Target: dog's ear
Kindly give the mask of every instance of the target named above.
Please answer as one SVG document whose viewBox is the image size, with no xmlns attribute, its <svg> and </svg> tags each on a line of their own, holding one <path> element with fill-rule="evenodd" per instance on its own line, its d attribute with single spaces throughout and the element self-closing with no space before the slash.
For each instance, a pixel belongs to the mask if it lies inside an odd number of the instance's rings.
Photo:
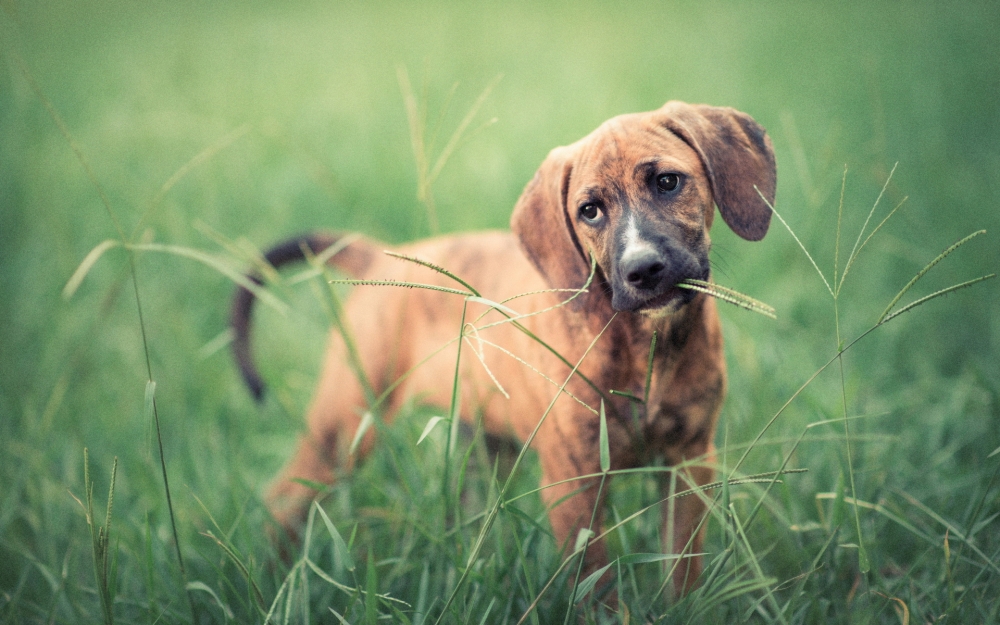
<svg viewBox="0 0 1000 625">
<path fill-rule="evenodd" d="M 573 289 L 582 287 L 586 282 L 590 272 L 589 255 L 584 253 L 576 236 L 566 204 L 569 182 L 573 167 L 573 155 L 575 151 L 572 147 L 560 147 L 551 151 L 523 192 L 515 206 L 511 218 L 511 229 L 518 239 L 527 257 L 546 280 L 552 288 L 562 288 Z M 576 297 L 574 303 L 579 304 L 584 297 Z"/>
<path fill-rule="evenodd" d="M 735 233 L 745 239 L 753 241 L 762 239 L 768 230 L 772 212 L 767 203 L 773 205 L 776 186 L 776 167 L 772 144 L 764 129 L 748 115 L 731 108 L 689 104 L 677 101 L 669 101 L 656 113 L 661 116 L 661 123 L 687 143 L 697 152 L 707 173 L 716 204 L 723 219 Z M 757 188 L 767 201 L 762 199 Z"/>
</svg>

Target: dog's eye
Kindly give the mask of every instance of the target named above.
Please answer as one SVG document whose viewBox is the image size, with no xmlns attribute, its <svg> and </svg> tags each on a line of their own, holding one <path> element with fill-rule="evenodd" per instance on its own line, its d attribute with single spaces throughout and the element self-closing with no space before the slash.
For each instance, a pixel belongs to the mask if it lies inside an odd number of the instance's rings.
<svg viewBox="0 0 1000 625">
<path fill-rule="evenodd" d="M 601 209 L 595 204 L 589 203 L 582 206 L 579 211 L 581 216 L 588 222 L 594 222 L 598 221 L 601 215 Z"/>
<path fill-rule="evenodd" d="M 661 192 L 667 193 L 676 190 L 680 181 L 680 176 L 675 173 L 660 174 L 656 180 L 657 189 Z"/>
</svg>

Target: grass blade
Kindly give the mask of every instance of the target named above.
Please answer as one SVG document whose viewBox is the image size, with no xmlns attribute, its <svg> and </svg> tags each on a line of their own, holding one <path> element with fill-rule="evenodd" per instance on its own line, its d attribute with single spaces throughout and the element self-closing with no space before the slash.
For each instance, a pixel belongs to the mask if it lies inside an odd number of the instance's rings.
<svg viewBox="0 0 1000 625">
<path fill-rule="evenodd" d="M 658 336 L 656 330 L 653 330 L 647 362 L 647 368 L 642 401 L 643 405 L 648 405 L 651 382 L 653 371 L 653 364 Z"/>
<path fill-rule="evenodd" d="M 110 534 L 114 492 L 118 461 L 117 456 L 114 460 L 111 476 L 105 522 L 104 525 L 97 525 L 93 509 L 93 485 L 89 472 L 89 450 L 84 447 L 84 480 L 86 504 L 85 506 L 87 523 L 90 528 L 95 579 L 105 625 L 113 625 L 114 621 L 113 605 L 115 581 L 113 571 L 109 568 Z"/>
<path fill-rule="evenodd" d="M 250 132 L 251 128 L 250 124 L 244 124 L 207 146 L 185 163 L 166 180 L 156 196 L 143 212 L 133 228 L 133 239 L 153 211 L 158 208 L 170 190 L 189 173 Z"/>
<path fill-rule="evenodd" d="M 732 289 L 701 280 L 687 279 L 677 284 L 678 287 L 703 293 L 745 309 L 754 312 L 776 319 L 775 308 Z"/>
<path fill-rule="evenodd" d="M 411 147 L 414 156 L 417 173 L 417 198 L 427 206 L 431 232 L 435 234 L 438 230 L 437 217 L 433 202 L 429 197 L 428 174 L 428 158 L 424 133 L 426 125 L 426 119 L 422 114 L 406 69 L 402 66 L 397 66 L 397 78 L 404 101 L 410 133 Z"/>
<path fill-rule="evenodd" d="M 362 238 L 359 233 L 349 233 L 339 238 L 336 243 L 324 249 L 319 254 L 312 254 L 311 250 L 305 249 L 310 267 L 289 277 L 285 282 L 289 285 L 293 285 L 308 281 L 321 275 L 325 275 L 329 270 L 328 261 L 356 241 Z M 262 264 L 271 267 L 262 256 L 257 260 L 258 265 Z"/>
<path fill-rule="evenodd" d="M 898 316 L 930 300 L 989 279 L 995 278 L 997 274 L 988 274 L 974 279 L 945 288 L 919 299 L 888 315 L 881 319 L 877 325 L 881 325 Z"/>
<path fill-rule="evenodd" d="M 342 536 L 336 528 L 323 508 L 314 500 L 313 505 L 325 524 L 327 530 L 333 540 L 335 552 L 348 571 L 353 572 L 355 569 L 355 564 L 345 541 Z"/>
<path fill-rule="evenodd" d="M 462 285 L 471 292 L 473 296 L 480 296 L 481 294 L 467 282 L 446 269 L 429 261 L 389 250 L 385 250 L 384 253 L 389 256 L 417 264 L 428 268 L 448 277 Z"/>
<path fill-rule="evenodd" d="M 439 416 L 434 416 L 429 419 L 416 444 L 418 445 L 427 437 L 437 424 L 446 419 L 445 417 Z"/>
<path fill-rule="evenodd" d="M 364 621 L 365 625 L 377 625 L 378 616 L 379 616 L 377 608 L 378 604 L 377 592 L 378 588 L 378 581 L 377 572 L 373 555 L 370 547 L 369 549 L 366 570 L 366 578 L 364 608 L 365 606 Z"/>
<path fill-rule="evenodd" d="M 578 603 L 588 594 L 592 591 L 603 574 L 611 567 L 613 563 L 610 563 L 595 571 L 582 580 L 577 587 L 576 592 L 573 598 L 573 603 Z"/>
<path fill-rule="evenodd" d="M 839 293 L 841 283 L 838 283 L 839 259 L 841 243 L 842 223 L 844 196 L 846 188 L 846 180 L 848 169 L 845 162 L 844 170 L 842 176 L 842 181 L 838 206 L 837 222 L 834 252 L 834 265 L 833 280 L 834 284 L 838 284 L 837 292 Z"/>
<path fill-rule="evenodd" d="M 859 233 L 851 253 L 848 257 L 846 264 L 837 289 L 838 294 L 840 287 L 844 281 L 860 250 L 861 240 L 868 225 L 887 188 L 898 165 L 897 161 L 888 175 L 885 182 L 870 211 Z"/>
<path fill-rule="evenodd" d="M 788 224 L 774 208 L 772 204 L 767 199 L 755 185 L 755 190 L 757 190 L 758 194 L 765 203 L 788 231 L 799 246 L 806 255 L 808 259 L 818 273 L 831 296 L 835 297 L 835 294 L 825 276 L 804 245 Z"/>
<path fill-rule="evenodd" d="M 640 404 L 644 404 L 648 400 L 648 396 L 646 399 L 627 392 L 612 389 L 608 392 L 612 395 L 623 397 L 629 400 Z"/>
<path fill-rule="evenodd" d="M 194 581 L 187 583 L 185 587 L 187 591 L 200 591 L 208 594 L 223 613 L 225 620 L 230 620 L 234 618 L 234 614 L 230 608 L 222 601 L 216 592 L 203 582 L 197 581 Z"/>
<path fill-rule="evenodd" d="M 245 124 L 226 134 L 205 148 L 180 167 L 163 185 L 151 204 L 152 208 L 159 205 L 169 191 L 182 179 L 194 169 L 204 163 L 236 141 L 250 132 L 251 128 L 250 124 Z M 144 220 L 140 218 L 140 225 Z"/>
<path fill-rule="evenodd" d="M 764 590 L 767 598 L 772 607 L 774 613 L 781 622 L 788 624 L 773 593 L 773 586 L 776 580 L 766 576 L 761 566 L 758 558 L 744 531 L 744 526 L 740 521 L 734 505 L 730 504 L 729 515 L 732 520 L 738 536 L 740 543 L 744 546 L 745 556 L 750 563 L 757 580 L 769 582 L 766 584 L 762 584 L 762 590 Z"/>
<path fill-rule="evenodd" d="M 144 422 L 146 430 L 146 439 L 145 452 L 148 457 L 152 458 L 152 436 L 155 424 L 154 409 L 156 382 L 152 380 L 148 380 L 146 384 L 144 396 Z"/>
<path fill-rule="evenodd" d="M 469 302 L 478 303 L 505 313 L 513 317 L 519 316 L 518 312 L 497 302 L 484 298 L 476 296 L 471 296 L 467 298 Z"/>
<path fill-rule="evenodd" d="M 15 53 L 13 57 L 32 90 L 40 100 L 77 159 L 100 199 L 119 236 L 122 245 L 127 245 L 127 238 L 123 227 L 114 211 L 108 196 L 85 156 L 82 149 L 69 131 L 68 127 L 52 103 L 43 91 L 20 56 Z M 146 367 L 147 380 L 153 379 L 149 346 L 139 289 L 138 275 L 134 255 L 130 253 L 128 257 L 129 272 L 131 276 Z M 175 517 L 170 494 L 158 418 L 154 405 L 154 413 L 166 499 L 180 572 L 183 579 L 186 580 L 186 573 L 175 521 Z M 192 620 L 198 621 L 198 614 L 189 591 L 187 597 Z"/>
<path fill-rule="evenodd" d="M 253 599 L 261 614 L 265 614 L 264 609 L 266 605 L 263 595 L 258 585 L 254 580 L 249 567 L 245 564 L 240 556 L 233 547 L 225 542 L 210 531 L 204 531 L 202 535 L 208 537 L 220 547 L 229 559 L 238 569 L 248 584 L 252 593 Z"/>
<path fill-rule="evenodd" d="M 888 221 L 903 205 L 908 200 L 908 196 L 902 199 L 883 219 L 872 231 L 865 239 L 857 250 L 855 257 L 861 254 L 860 253 L 871 239 Z M 837 287 L 839 293 L 847 273 L 849 266 L 845 268 L 844 275 L 842 275 Z"/>
<path fill-rule="evenodd" d="M 497 75 L 485 88 L 470 108 L 454 132 L 438 157 L 427 178 L 427 185 L 431 185 L 442 171 L 444 166 L 454 151 L 458 148 L 467 128 L 498 83 L 502 80 L 502 75 Z M 492 119 L 478 129 L 480 130 L 497 121 Z"/>
<path fill-rule="evenodd" d="M 629 553 L 618 558 L 618 563 L 626 565 L 652 563 L 681 558 L 683 557 L 679 554 L 661 553 Z"/>
<path fill-rule="evenodd" d="M 471 293 L 457 289 L 434 285 L 399 281 L 391 279 L 381 280 L 366 280 L 345 279 L 341 280 L 330 280 L 329 284 L 343 284 L 357 286 L 393 286 L 407 288 L 418 288 L 431 290 L 465 296 L 471 296 Z"/>
<path fill-rule="evenodd" d="M 74 272 L 62 291 L 63 298 L 68 300 L 72 297 L 93 266 L 101 257 L 108 250 L 115 247 L 121 246 L 121 242 L 114 240 L 105 240 L 93 248 L 87 255 Z"/>
<path fill-rule="evenodd" d="M 489 622 L 488 619 L 489 615 L 493 608 L 496 601 L 496 597 L 492 598 L 485 611 L 478 625 L 485 625 Z"/>
<path fill-rule="evenodd" d="M 609 443 L 604 401 L 602 399 L 600 409 L 600 428 L 599 435 L 600 457 L 600 467 L 602 472 L 607 473 L 610 469 L 610 456 Z"/>
<path fill-rule="evenodd" d="M 374 417 L 372 411 L 366 411 L 363 416 L 349 448 L 349 455 L 354 455 L 363 438 L 374 422 Z"/>
<path fill-rule="evenodd" d="M 530 363 L 509 350 L 508 350 L 497 344 L 481 338 L 477 328 L 476 333 L 477 340 L 485 346 L 489 346 L 505 354 L 543 379 L 555 388 L 559 388 L 561 384 L 554 380 Z M 564 389 L 563 393 L 597 416 L 600 412 L 569 391 Z M 630 394 L 624 392 L 612 390 L 611 394 L 628 397 L 634 401 L 641 402 L 642 399 Z M 489 370 L 487 369 L 497 386 L 505 396 L 509 397 Z M 468 336 L 464 340 L 469 341 Z M 480 356 L 478 352 L 476 356 Z M 485 368 L 485 362 L 483 364 Z"/>
<path fill-rule="evenodd" d="M 945 250 L 936 257 L 911 279 L 893 299 L 886 308 L 875 324 L 879 325 L 891 318 L 889 312 L 910 288 L 933 267 L 946 257 L 956 249 L 970 240 L 986 232 L 985 230 L 979 230 L 963 238 Z M 918 300 L 892 316 L 896 316 L 920 303 L 949 291 L 969 285 L 977 281 L 986 279 L 994 274 L 989 276 L 985 276 L 973 281 L 952 287 Z"/>
<path fill-rule="evenodd" d="M 217 271 L 238 285 L 250 291 L 259 299 L 283 315 L 287 314 L 288 306 L 282 302 L 267 290 L 262 288 L 242 273 L 233 269 L 211 254 L 198 250 L 181 246 L 155 243 L 148 243 L 144 244 L 131 244 L 126 246 L 129 250 L 166 253 L 197 261 Z"/>
</svg>

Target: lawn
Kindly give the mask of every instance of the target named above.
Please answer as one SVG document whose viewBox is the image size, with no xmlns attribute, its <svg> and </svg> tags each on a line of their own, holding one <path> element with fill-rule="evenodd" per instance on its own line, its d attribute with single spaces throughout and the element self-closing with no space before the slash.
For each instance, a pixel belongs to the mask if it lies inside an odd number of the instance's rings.
<svg viewBox="0 0 1000 625">
<path fill-rule="evenodd" d="M 173 2 L 0 0 L 0 560 L 0 622 L 351 622 L 478 623 L 566 621 L 813 623 L 1000 623 L 1000 304 L 1000 281 L 990 279 L 930 300 L 868 332 L 897 293 L 948 247 L 980 229 L 907 290 L 894 309 L 1000 268 L 1000 8 L 994 3 L 600 2 Z M 296 282 L 294 269 L 269 287 L 287 309 L 260 308 L 256 348 L 270 395 L 257 406 L 243 387 L 225 345 L 232 274 L 248 268 L 256 251 L 287 235 L 319 228 L 359 231 L 395 244 L 442 232 L 506 227 L 514 201 L 550 149 L 576 140 L 613 115 L 657 108 L 670 98 L 746 110 L 770 132 L 779 166 L 776 209 L 803 245 L 777 220 L 761 243 L 742 241 L 717 220 L 712 257 L 715 281 L 776 307 L 776 320 L 720 303 L 730 380 L 718 438 L 720 472 L 737 477 L 787 469 L 806 470 L 712 492 L 719 502 L 708 526 L 705 583 L 682 601 L 668 599 L 661 564 L 624 556 L 659 551 L 655 511 L 625 522 L 609 538 L 622 604 L 616 614 L 602 609 L 591 594 L 572 602 L 573 562 L 563 564 L 537 493 L 538 468 L 530 452 L 505 497 L 529 493 L 488 516 L 498 497 L 493 460 L 479 435 L 464 431 L 443 482 L 447 427 L 415 443 L 439 407 L 415 405 L 379 431 L 377 451 L 324 497 L 307 543 L 288 566 L 277 559 L 261 494 L 291 452 L 313 389 L 329 324 L 322 281 Z M 409 83 L 421 111 L 431 164 L 470 110 L 476 114 L 432 186 L 433 212 L 421 198 L 403 85 Z M 652 474 L 614 480 L 608 525 L 657 501 Z M 856 255 L 852 253 L 898 205 L 898 209 Z M 113 507 L 106 520 L 114 464 Z"/>
</svg>

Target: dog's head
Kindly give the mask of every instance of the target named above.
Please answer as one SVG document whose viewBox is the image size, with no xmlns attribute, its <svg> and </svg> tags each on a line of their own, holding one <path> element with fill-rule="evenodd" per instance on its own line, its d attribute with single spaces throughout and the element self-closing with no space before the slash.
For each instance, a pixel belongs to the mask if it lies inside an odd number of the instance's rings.
<svg viewBox="0 0 1000 625">
<path fill-rule="evenodd" d="M 708 279 L 709 232 L 716 204 L 724 221 L 743 239 L 760 240 L 768 230 L 776 184 L 776 171 L 772 145 L 763 128 L 747 115 L 732 109 L 671 101 L 656 111 L 615 117 L 575 144 L 553 149 L 524 191 L 513 212 L 511 224 L 528 257 L 553 288 L 580 288 L 589 276 L 592 254 L 599 270 L 598 281 L 610 287 L 611 306 L 618 311 L 671 312 L 689 301 L 694 292 L 676 287 L 683 279 Z M 590 293 L 603 290 L 595 284 Z"/>
</svg>

